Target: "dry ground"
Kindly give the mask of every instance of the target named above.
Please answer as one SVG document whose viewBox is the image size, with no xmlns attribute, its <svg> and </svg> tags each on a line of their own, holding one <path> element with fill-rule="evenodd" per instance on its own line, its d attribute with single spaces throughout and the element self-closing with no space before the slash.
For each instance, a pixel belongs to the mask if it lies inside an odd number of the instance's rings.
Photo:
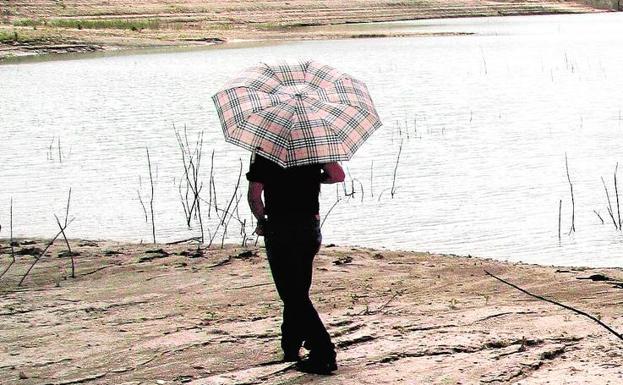
<svg viewBox="0 0 623 385">
<path fill-rule="evenodd" d="M 623 341 L 587 318 L 527 296 L 484 275 L 485 268 L 534 292 L 552 297 L 596 315 L 619 331 L 623 330 L 622 270 L 547 267 L 499 262 L 476 258 L 344 247 L 324 246 L 317 259 L 312 297 L 337 344 L 340 368 L 335 375 L 326 377 L 303 374 L 279 362 L 280 303 L 275 292 L 262 248 L 229 247 L 199 250 L 188 244 L 154 246 L 85 241 L 73 241 L 77 265 L 76 278 L 70 278 L 70 264 L 61 242 L 37 264 L 19 289 L 17 282 L 45 242 L 22 240 L 16 248 L 19 260 L 0 281 L 0 384 L 65 384 L 343 384 L 621 384 L 623 380 Z M 3 247 L 2 271 L 10 260 L 7 240 L 0 242 Z M 606 282 L 583 279 L 597 273 L 612 278 Z"/>
<path fill-rule="evenodd" d="M 56 52 L 87 51 L 136 47 L 202 45 L 242 39 L 314 39 L 360 37 L 368 35 L 357 32 L 338 32 L 320 29 L 310 29 L 305 27 L 349 23 L 451 17 L 515 15 L 594 12 L 594 8 L 584 5 L 585 1 L 539 1 L 429 0 L 398 1 L 394 0 L 324 0 L 257 1 L 245 0 L 209 1 L 189 0 L 185 1 L 119 0 L 100 1 L 32 0 L 28 1 L 0 0 L 0 59 L 12 56 Z M 393 36 L 391 31 L 374 36 Z"/>
</svg>

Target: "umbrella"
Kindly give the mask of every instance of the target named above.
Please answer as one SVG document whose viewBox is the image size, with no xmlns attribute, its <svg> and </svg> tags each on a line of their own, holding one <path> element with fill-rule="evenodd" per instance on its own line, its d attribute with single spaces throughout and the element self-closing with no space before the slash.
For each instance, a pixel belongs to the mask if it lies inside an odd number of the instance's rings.
<svg viewBox="0 0 623 385">
<path fill-rule="evenodd" d="M 363 82 L 330 66 L 309 60 L 293 64 L 283 63 L 276 65 L 261 64 L 248 68 L 213 96 L 226 141 L 262 155 L 283 167 L 348 160 L 364 142 L 381 124 L 367 88 Z"/>
</svg>

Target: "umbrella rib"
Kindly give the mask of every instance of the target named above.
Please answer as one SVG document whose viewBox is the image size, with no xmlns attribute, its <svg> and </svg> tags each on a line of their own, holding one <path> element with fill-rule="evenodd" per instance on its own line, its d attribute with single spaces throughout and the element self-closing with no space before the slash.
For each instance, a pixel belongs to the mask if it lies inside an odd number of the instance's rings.
<svg viewBox="0 0 623 385">
<path fill-rule="evenodd" d="M 262 63 L 270 72 L 274 77 L 281 85 L 285 85 L 282 81 L 277 75 L 271 67 L 266 63 Z"/>
</svg>

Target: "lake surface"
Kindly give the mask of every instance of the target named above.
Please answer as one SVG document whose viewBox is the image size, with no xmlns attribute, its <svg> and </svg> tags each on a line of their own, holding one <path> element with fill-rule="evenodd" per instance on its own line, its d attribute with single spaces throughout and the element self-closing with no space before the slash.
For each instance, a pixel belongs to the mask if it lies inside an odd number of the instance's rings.
<svg viewBox="0 0 623 385">
<path fill-rule="evenodd" d="M 52 237 L 58 230 L 53 214 L 63 217 L 68 189 L 72 187 L 69 236 L 150 242 L 151 229 L 138 196 L 148 205 L 150 194 L 146 147 L 150 152 L 155 183 L 154 204 L 157 241 L 173 241 L 197 235 L 199 227 L 187 228 L 178 188 L 184 169 L 172 126 L 187 127 L 191 141 L 202 129 L 205 134 L 200 178 L 205 184 L 202 197 L 207 201 L 212 149 L 217 203 L 222 210 L 233 195 L 241 162 L 246 170 L 249 153 L 225 143 L 210 96 L 229 78 L 254 62 L 313 57 L 366 81 L 384 124 L 346 165 L 349 174 L 346 186 L 323 186 L 320 211 L 324 216 L 339 198 L 323 226 L 324 242 L 471 255 L 544 264 L 607 266 L 623 266 L 623 234 L 615 228 L 607 212 L 607 200 L 601 177 L 606 181 L 616 218 L 613 174 L 617 162 L 623 163 L 623 13 L 584 15 L 458 19 L 387 23 L 349 28 L 371 28 L 407 31 L 468 33 L 472 35 L 292 42 L 270 45 L 125 55 L 79 56 L 74 60 L 8 64 L 0 66 L 0 237 L 9 237 L 9 199 L 14 199 L 14 233 L 18 236 Z M 247 183 L 242 180 L 237 218 L 232 219 L 225 238 L 232 242 L 241 242 L 239 219 L 247 221 L 247 234 L 253 231 L 245 199 Z M 572 206 L 565 166 L 566 154 L 575 196 L 575 232 L 570 233 Z M 203 204 L 205 227 L 214 232 L 219 219 Z M 398 153 L 401 145 L 393 198 L 390 193 Z M 558 237 L 559 200 L 562 204 L 561 241 Z M 347 199 L 343 194 L 355 186 L 355 195 Z M 213 241 L 221 244 L 222 226 Z"/>
</svg>

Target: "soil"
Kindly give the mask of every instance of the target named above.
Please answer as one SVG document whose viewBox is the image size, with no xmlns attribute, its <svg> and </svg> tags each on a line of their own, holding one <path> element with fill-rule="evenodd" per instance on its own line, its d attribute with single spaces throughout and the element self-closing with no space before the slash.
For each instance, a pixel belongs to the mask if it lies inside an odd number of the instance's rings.
<svg viewBox="0 0 623 385">
<path fill-rule="evenodd" d="M 42 0 L 26 1 L 0 0 L 0 60 L 11 57 L 52 53 L 96 51 L 143 47 L 208 45 L 231 41 L 252 40 L 316 39 L 401 36 L 389 31 L 370 35 L 363 32 L 333 31 L 321 28 L 328 25 L 368 22 L 457 17 L 575 13 L 602 11 L 586 5 L 581 1 L 514 1 L 455 0 L 451 1 L 431 0 L 411 1 L 383 0 L 354 0 L 346 2 L 335 0 L 316 1 L 308 0 L 272 1 L 229 0 L 225 1 L 158 1 L 148 0 L 86 1 Z"/>
<path fill-rule="evenodd" d="M 623 331 L 623 269 L 566 268 L 502 262 L 472 257 L 325 245 L 316 258 L 312 298 L 337 345 L 339 369 L 332 377 L 299 373 L 291 365 L 281 363 L 279 345 L 281 309 L 262 247 L 197 248 L 193 243 L 146 245 L 80 240 L 70 241 L 75 261 L 75 278 L 71 278 L 71 258 L 64 243 L 57 241 L 38 262 L 19 287 L 17 283 L 47 245 L 44 240 L 19 240 L 14 247 L 17 261 L 0 280 L 0 384 L 67 384 L 340 384 L 621 384 L 623 376 L 623 340 L 585 316 L 533 298 L 486 275 L 486 270 L 532 292 L 588 312 L 616 330 Z M 9 266 L 11 253 L 8 240 L 0 241 L 0 271 Z"/>
</svg>

